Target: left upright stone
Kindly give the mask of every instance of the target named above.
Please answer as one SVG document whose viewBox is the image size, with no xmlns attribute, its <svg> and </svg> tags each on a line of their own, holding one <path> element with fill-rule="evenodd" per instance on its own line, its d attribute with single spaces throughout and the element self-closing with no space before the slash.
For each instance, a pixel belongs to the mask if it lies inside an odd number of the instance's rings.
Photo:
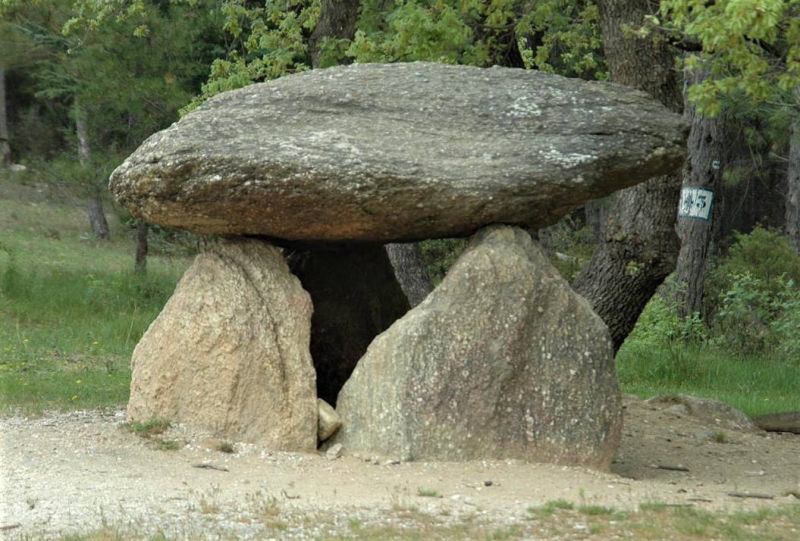
<svg viewBox="0 0 800 541">
<path fill-rule="evenodd" d="M 158 417 L 213 431 L 223 436 L 261 444 L 276 450 L 307 451 L 315 449 L 317 441 L 317 403 L 314 369 L 309 348 L 312 305 L 310 297 L 290 271 L 279 249 L 257 240 L 226 241 L 200 255 L 186 272 L 166 306 L 144 335 L 133 353 L 131 393 L 126 413 L 130 421 L 139 422 Z"/>
</svg>

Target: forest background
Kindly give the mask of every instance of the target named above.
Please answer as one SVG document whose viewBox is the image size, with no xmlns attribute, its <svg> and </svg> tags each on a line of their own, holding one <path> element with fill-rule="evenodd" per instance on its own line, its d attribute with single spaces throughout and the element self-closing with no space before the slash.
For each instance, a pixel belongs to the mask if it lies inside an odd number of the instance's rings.
<svg viewBox="0 0 800 541">
<path fill-rule="evenodd" d="M 392 1 L 104 0 L 0 0 L 0 325 L 0 407 L 33 409 L 121 404 L 126 401 L 131 348 L 166 301 L 187 262 L 209 240 L 141 224 L 107 198 L 107 175 L 144 139 L 219 92 L 301 71 L 344 63 L 426 61 L 542 70 L 570 77 L 616 81 L 641 87 L 683 114 L 692 125 L 687 166 L 672 178 L 586 204 L 552 227 L 534 232 L 561 273 L 593 303 L 614 333 L 620 378 L 625 390 L 644 395 L 681 391 L 722 399 L 752 414 L 800 409 L 800 101 L 800 0 L 650 1 L 491 0 Z M 464 245 L 460 240 L 433 240 L 415 247 L 425 272 L 436 282 Z M 675 230 L 680 185 L 712 189 L 715 200 L 710 220 L 679 219 Z M 619 268 L 618 276 L 597 276 L 595 258 L 612 258 Z M 611 300 L 604 307 L 602 291 L 637 290 L 634 301 Z M 671 99 L 657 90 L 673 84 Z M 630 43 L 645 54 L 630 57 Z"/>
</svg>

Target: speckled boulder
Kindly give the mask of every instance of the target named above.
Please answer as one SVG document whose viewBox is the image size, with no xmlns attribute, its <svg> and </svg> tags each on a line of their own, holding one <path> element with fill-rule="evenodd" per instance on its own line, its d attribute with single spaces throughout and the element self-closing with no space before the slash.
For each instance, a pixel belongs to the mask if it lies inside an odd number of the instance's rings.
<svg viewBox="0 0 800 541">
<path fill-rule="evenodd" d="M 562 463 L 608 469 L 619 441 L 622 424 L 622 409 L 608 329 L 583 298 L 574 293 L 527 234 L 519 228 L 495 226 L 480 231 L 437 288 L 425 300 L 375 339 L 338 396 L 337 410 L 344 424 L 332 441 L 342 443 L 348 452 L 370 452 L 410 460 L 449 460 L 505 458 Z"/>
<path fill-rule="evenodd" d="M 361 64 L 300 73 L 218 95 L 169 128 L 150 137 L 112 174 L 110 188 L 116 200 L 138 217 L 152 223 L 210 234 L 253 234 L 298 241 L 359 241 L 384 242 L 467 235 L 491 223 L 510 223 L 538 227 L 549 226 L 579 204 L 678 168 L 684 160 L 687 127 L 681 118 L 641 92 L 620 85 L 571 79 L 532 70 L 411 63 L 403 64 Z"/>
</svg>

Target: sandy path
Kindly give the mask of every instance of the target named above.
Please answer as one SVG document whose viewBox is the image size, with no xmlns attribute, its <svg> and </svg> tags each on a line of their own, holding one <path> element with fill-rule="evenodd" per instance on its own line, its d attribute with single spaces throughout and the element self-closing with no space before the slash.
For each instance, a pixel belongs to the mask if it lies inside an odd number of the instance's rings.
<svg viewBox="0 0 800 541">
<path fill-rule="evenodd" d="M 736 509 L 797 503 L 800 496 L 800 435 L 729 429 L 724 422 L 700 421 L 678 410 L 628 397 L 623 441 L 611 473 L 513 461 L 479 461 L 463 463 L 390 463 L 348 455 L 332 461 L 318 454 L 272 453 L 252 445 L 236 443 L 234 455 L 215 451 L 204 437 L 174 427 L 165 437 L 186 443 L 177 451 L 157 450 L 154 445 L 122 428 L 124 413 L 77 412 L 46 415 L 37 419 L 0 418 L 0 539 L 55 537 L 66 533 L 93 531 L 105 525 L 152 535 L 159 533 L 178 538 L 243 538 L 264 536 L 274 521 L 281 521 L 281 537 L 315 538 L 324 535 L 346 535 L 349 521 L 392 521 L 399 510 L 408 509 L 454 521 L 465 515 L 477 515 L 492 524 L 507 525 L 525 519 L 528 509 L 556 499 L 633 510 L 642 502 L 689 504 L 705 509 Z M 730 492 L 770 495 L 773 500 L 732 497 Z M 197 468 L 196 464 L 208 464 L 221 469 Z"/>
</svg>

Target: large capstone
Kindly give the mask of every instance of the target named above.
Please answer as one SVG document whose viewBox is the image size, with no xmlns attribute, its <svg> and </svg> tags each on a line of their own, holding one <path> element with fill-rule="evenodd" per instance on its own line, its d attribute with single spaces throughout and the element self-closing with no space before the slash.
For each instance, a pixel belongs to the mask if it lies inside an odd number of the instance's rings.
<svg viewBox="0 0 800 541">
<path fill-rule="evenodd" d="M 202 233 L 260 235 L 298 241 L 364 241 L 383 242 L 466 235 L 491 223 L 520 224 L 537 228 L 553 224 L 575 206 L 679 167 L 684 159 L 686 127 L 682 119 L 642 92 L 614 84 L 570 79 L 537 71 L 495 67 L 489 69 L 428 63 L 362 64 L 306 72 L 220 94 L 167 129 L 152 136 L 113 173 L 110 187 L 115 198 L 136 216 L 152 223 Z"/>
<path fill-rule="evenodd" d="M 618 443 L 622 424 L 621 403 L 609 331 L 584 298 L 574 293 L 526 232 L 514 227 L 495 226 L 479 231 L 439 286 L 420 304 L 375 339 L 338 396 L 337 410 L 344 423 L 332 441 L 344 444 L 345 450 L 382 454 L 404 459 L 451 460 L 494 458 L 554 462 L 608 469 Z"/>
<path fill-rule="evenodd" d="M 309 451 L 317 448 L 317 401 L 314 369 L 309 351 L 310 324 L 312 308 L 309 296 L 289 270 L 279 250 L 258 240 L 225 242 L 198 256 L 179 283 L 174 294 L 138 344 L 133 354 L 131 392 L 127 410 L 128 420 L 138 422 L 160 418 L 215 432 L 221 436 L 262 444 L 276 450 Z"/>
</svg>

